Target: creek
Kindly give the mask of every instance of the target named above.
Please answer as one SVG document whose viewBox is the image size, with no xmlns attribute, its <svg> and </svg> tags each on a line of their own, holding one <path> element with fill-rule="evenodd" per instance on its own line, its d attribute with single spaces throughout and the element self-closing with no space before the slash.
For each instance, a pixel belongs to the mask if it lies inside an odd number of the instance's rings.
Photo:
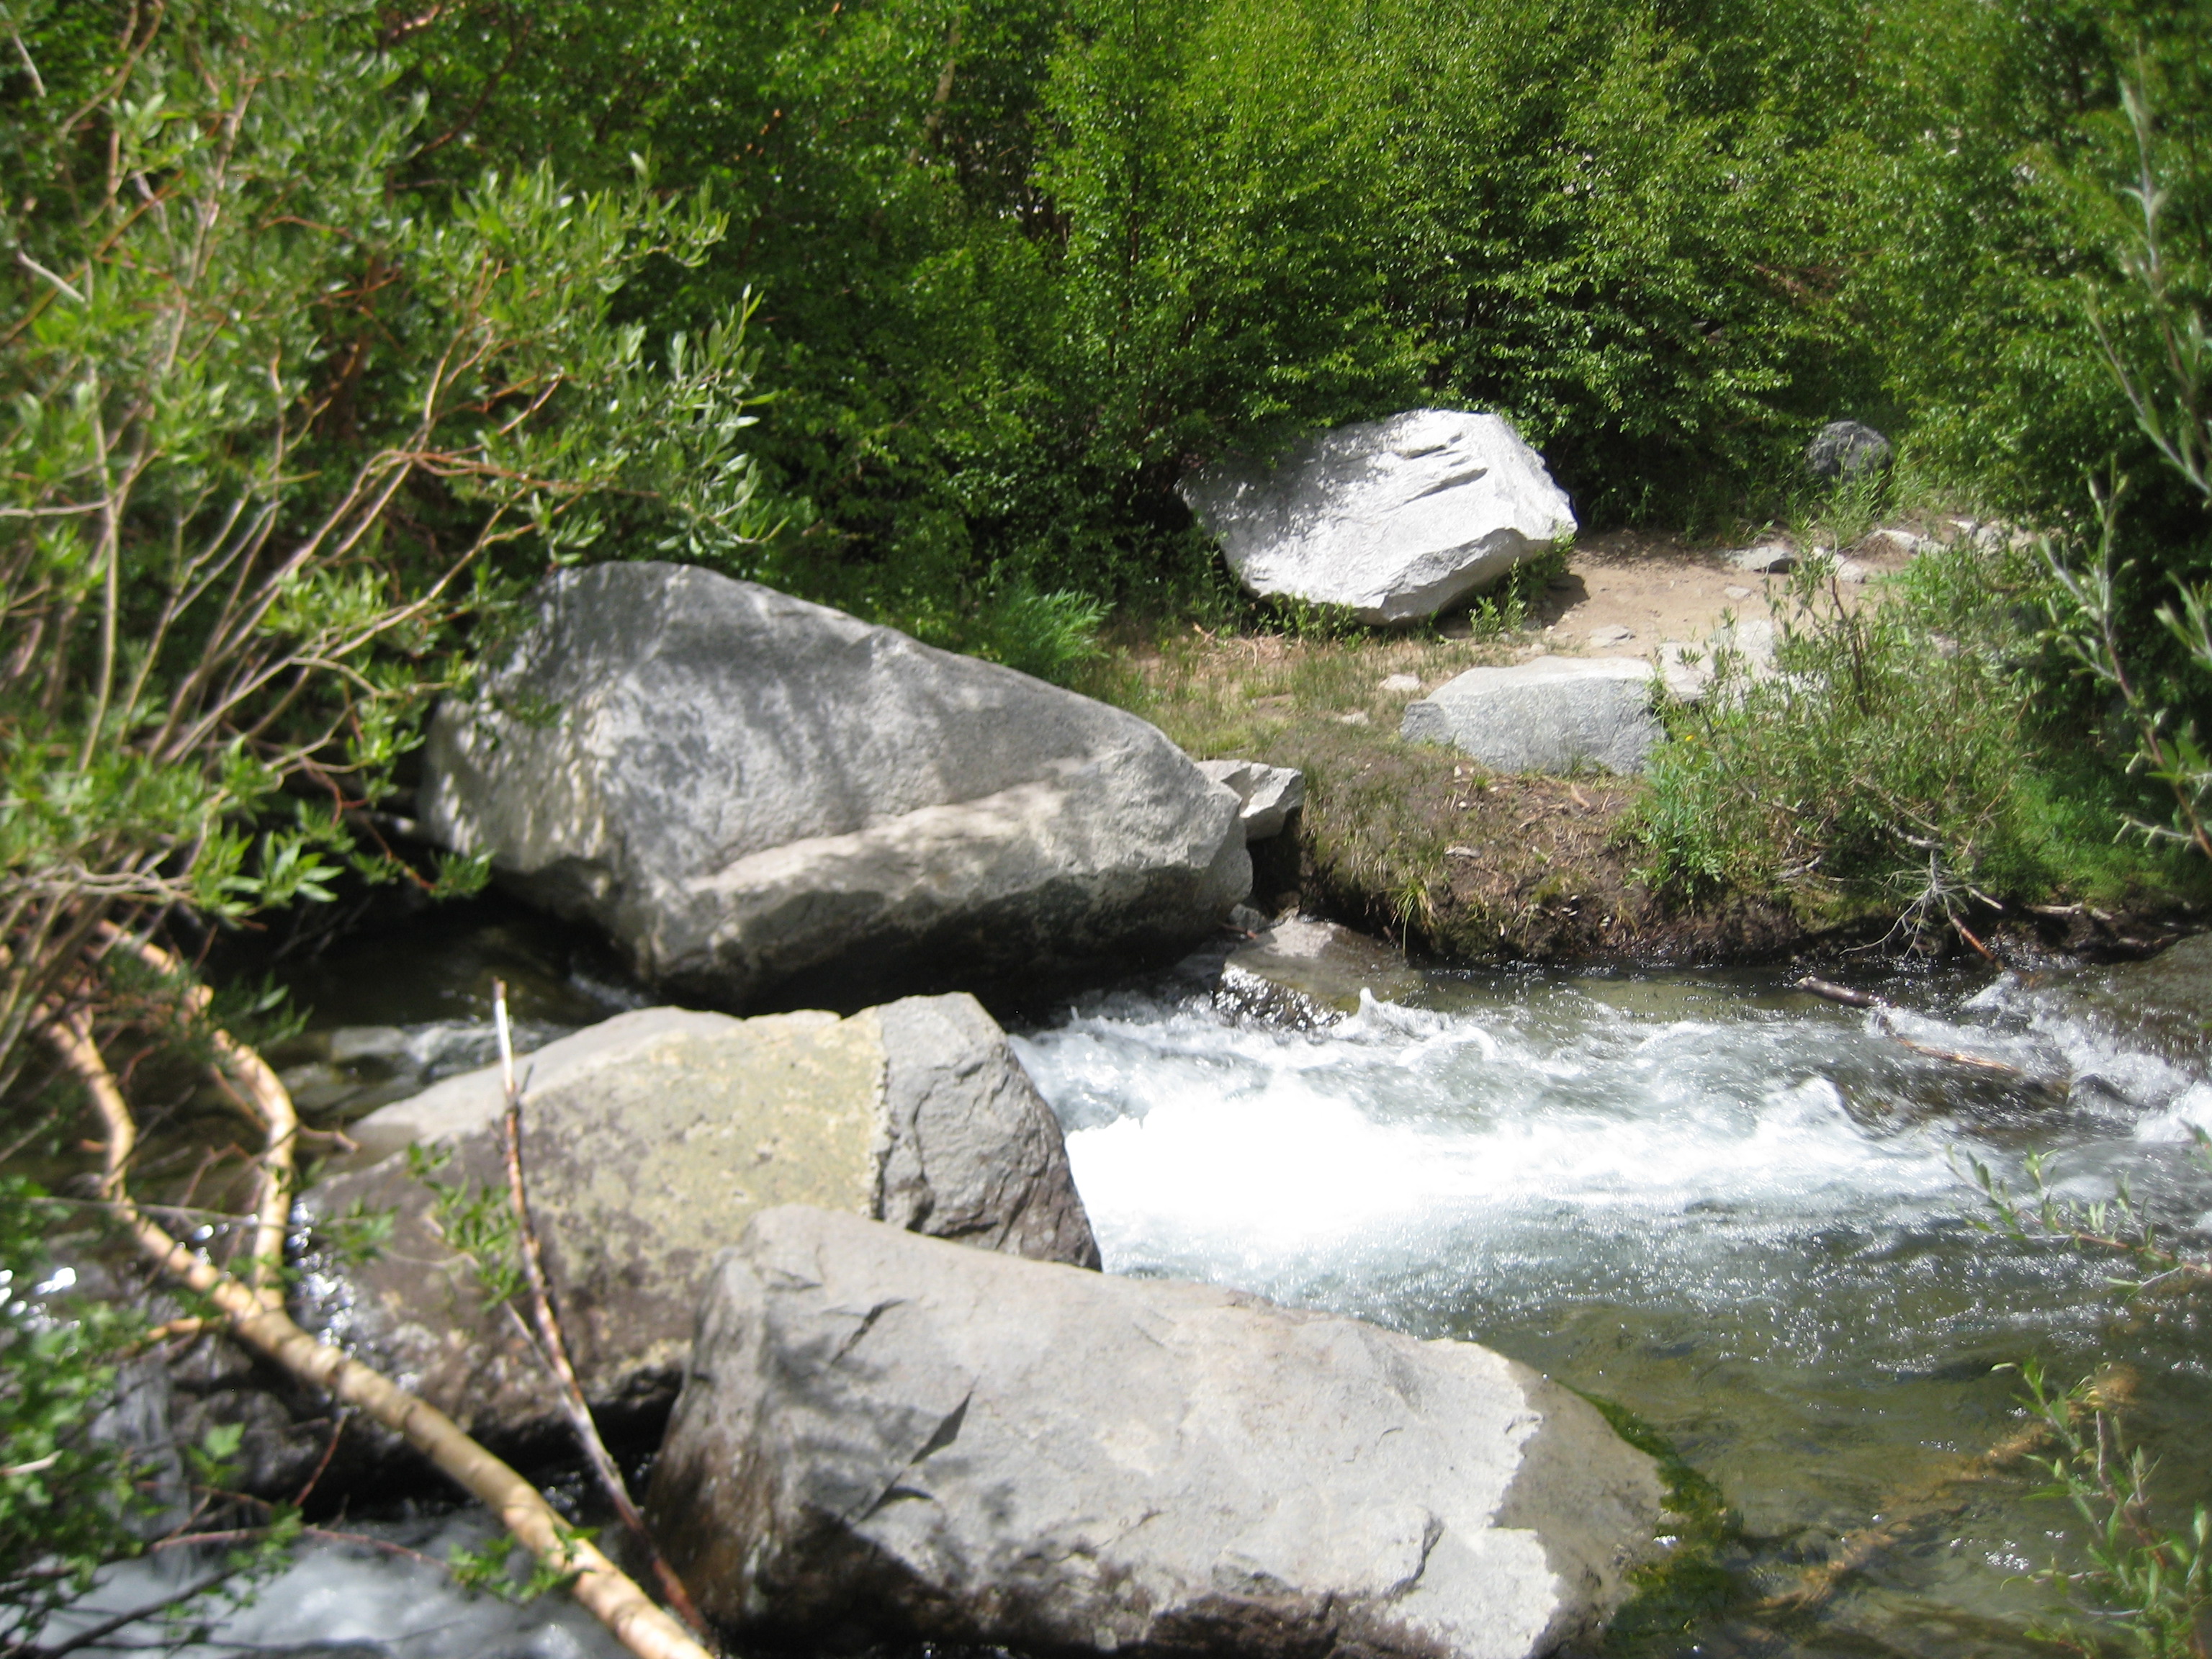
<svg viewBox="0 0 2212 1659">
<path fill-rule="evenodd" d="M 2184 984 L 2179 1022 L 2147 1029 L 2131 1011 L 2129 969 L 1920 977 L 1875 987 L 1903 1006 L 1893 1029 L 1924 1048 L 1971 1050 L 2021 1068 L 2013 1078 L 1917 1052 L 1863 1012 L 1817 1001 L 1773 972 L 1427 973 L 1413 994 L 1315 1032 L 1239 1024 L 1176 983 L 1095 994 L 1022 1031 L 1016 1046 L 1067 1131 L 1070 1160 L 1111 1272 L 1200 1279 L 1362 1316 L 1421 1336 L 1477 1340 L 1638 1414 L 1719 1487 L 1741 1526 L 1724 1553 L 1736 1600 L 1658 1651 L 1942 1657 L 2018 1652 L 2051 1592 L 2026 1575 L 2078 1559 L 2071 1516 L 2017 1463 L 1993 1469 L 1984 1454 L 2023 1429 L 2018 1363 L 2037 1358 L 2065 1382 L 2102 1369 L 2129 1397 L 2128 1428 L 2160 1455 L 2159 1493 L 2182 1508 L 2212 1496 L 2212 1343 L 2186 1306 L 2127 1304 L 2106 1280 L 2112 1262 L 1984 1230 L 1991 1213 L 1968 1178 L 1976 1160 L 2015 1187 L 2040 1152 L 2062 1192 L 2096 1199 L 2122 1182 L 2187 1243 L 2205 1246 L 2212 1182 L 2195 1162 L 2192 1130 L 2212 1128 L 2197 981 Z M 292 978 L 316 1013 L 292 1073 L 303 1095 L 340 1118 L 471 1058 L 495 971 L 510 980 L 540 1039 L 635 1000 L 605 968 L 545 926 L 493 908 L 380 944 L 342 945 Z M 403 1562 L 335 1547 L 313 1553 L 314 1596 L 264 1594 L 251 1633 L 213 1638 L 324 1652 L 347 1594 L 469 1633 L 460 1647 L 416 1637 L 376 1650 L 408 1656 L 600 1653 L 595 1632 L 527 1611 L 492 1619 Z M 1785 1615 L 1760 1602 L 1813 1586 L 1811 1607 Z"/>
<path fill-rule="evenodd" d="M 2124 1178 L 2144 1203 L 2203 1242 L 2212 1190 L 2191 1157 L 2191 1127 L 2212 1128 L 2212 1087 L 2190 1057 L 2162 1055 L 2098 1018 L 2073 988 L 1982 975 L 1889 986 L 1903 1036 L 2017 1064 L 2027 1084 L 1914 1052 L 1857 1012 L 1825 1004 L 1762 972 L 1623 975 L 1431 974 L 1411 1006 L 1372 1003 L 1336 1028 L 1306 1035 L 1231 1024 L 1200 1001 L 1101 997 L 1018 1046 L 1069 1132 L 1069 1155 L 1110 1271 L 1202 1279 L 1365 1317 L 1419 1335 L 1476 1340 L 1638 1413 L 1717 1484 L 1742 1522 L 1732 1560 L 1747 1603 L 1802 1589 L 1840 1552 L 1865 1559 L 1812 1613 L 1786 1621 L 1739 1608 L 1698 1632 L 1704 1650 L 1944 1656 L 2013 1651 L 2051 1593 L 2022 1576 L 2071 1554 L 2063 1506 L 2029 1497 L 2032 1471 L 1978 1462 L 2022 1425 L 2017 1362 L 2039 1358 L 2058 1379 L 2124 1366 L 2136 1397 L 2129 1424 L 2161 1454 L 2164 1491 L 2179 1501 L 2212 1494 L 2212 1449 L 2200 1431 L 2212 1393 L 2202 1330 L 2185 1315 L 2125 1309 L 2105 1281 L 2112 1263 L 1982 1231 L 1991 1214 L 1966 1176 L 1977 1159 L 2016 1187 L 2039 1150 L 2063 1191 L 2095 1199 Z"/>
</svg>

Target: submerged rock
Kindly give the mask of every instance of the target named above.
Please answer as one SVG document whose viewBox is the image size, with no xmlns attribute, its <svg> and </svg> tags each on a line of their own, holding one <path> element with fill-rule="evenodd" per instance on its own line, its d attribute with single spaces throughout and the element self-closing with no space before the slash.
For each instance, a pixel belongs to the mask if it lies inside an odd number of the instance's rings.
<svg viewBox="0 0 2212 1659">
<path fill-rule="evenodd" d="M 1095 1268 L 1098 1249 L 1070 1177 L 1060 1130 L 992 1020 L 970 997 L 953 995 L 900 1001 L 846 1018 L 814 1012 L 750 1019 L 659 1007 L 623 1015 L 540 1049 L 525 1062 L 524 1157 L 532 1211 L 578 1372 L 594 1404 L 612 1408 L 664 1403 L 674 1394 L 709 1262 L 758 1209 L 794 1201 L 821 1205 L 989 1249 Z M 395 1215 L 390 1244 L 366 1266 L 313 1261 L 303 1316 L 478 1434 L 507 1444 L 554 1434 L 562 1420 L 542 1370 L 506 1315 L 485 1309 L 477 1275 L 453 1248 L 431 1190 L 411 1173 L 404 1149 L 418 1145 L 444 1155 L 437 1182 L 491 1194 L 495 1212 L 505 1213 L 501 1082 L 495 1066 L 454 1079 L 363 1119 L 352 1132 L 369 1164 L 322 1180 L 303 1199 L 309 1220 L 325 1228 L 353 1208 Z"/>
<path fill-rule="evenodd" d="M 2116 1037 L 2180 1066 L 2201 1069 L 2212 1057 L 2212 932 L 2184 939 L 2149 958 L 2087 969 L 2046 991 L 2052 1001 Z"/>
<path fill-rule="evenodd" d="M 797 1207 L 766 1212 L 714 1269 L 684 1394 L 654 1472 L 648 1512 L 665 1550 L 710 1619 L 769 1638 L 910 1637 L 1066 1652 L 1231 1653 L 1256 1659 L 1336 1653 L 1391 1659 L 1519 1659 L 1590 1633 L 1626 1593 L 1628 1570 L 1654 1553 L 1663 1501 L 1654 1461 L 1623 1443 L 1589 1405 L 1525 1367 L 1468 1343 L 1417 1340 L 1338 1316 L 1290 1310 L 1218 1287 L 1091 1274 L 953 1248 L 848 1217 Z"/>
<path fill-rule="evenodd" d="M 1399 951 L 1338 924 L 1297 916 L 1276 922 L 1226 959 L 1214 993 L 1215 1006 L 1233 1015 L 1305 1030 L 1330 1025 L 1359 1011 L 1364 992 L 1380 1000 L 1401 1000 L 1420 988 L 1422 981 Z"/>
<path fill-rule="evenodd" d="M 601 926 L 629 952 L 641 975 L 726 1006 L 777 1000 L 851 1007 L 897 991 L 1036 977 L 1108 958 L 1166 954 L 1208 932 L 1250 886 L 1237 795 L 1206 777 L 1158 730 L 1133 716 L 997 665 L 929 648 L 895 631 L 693 567 L 619 562 L 552 575 L 510 659 L 485 675 L 472 698 L 441 707 L 427 748 L 422 822 L 432 837 L 457 850 L 489 853 L 501 881 L 536 902 Z"/>
<path fill-rule="evenodd" d="M 1567 659 L 1546 656 L 1515 666 L 1472 668 L 1405 709 L 1400 735 L 1409 741 L 1449 743 L 1498 772 L 1559 772 L 1591 764 L 1623 775 L 1640 773 L 1662 731 L 1651 708 L 1654 671 L 1650 664 L 1632 659 Z"/>
<path fill-rule="evenodd" d="M 1181 494 L 1206 529 L 1219 538 L 1225 558 L 1249 591 L 1346 607 L 1364 623 L 1389 623 L 1425 619 L 1492 581 L 1577 528 L 1567 497 L 1510 423 L 1494 414 L 1425 409 L 1333 430 L 1305 441 L 1273 465 L 1234 461 L 1207 469 L 1185 481 Z"/>
</svg>

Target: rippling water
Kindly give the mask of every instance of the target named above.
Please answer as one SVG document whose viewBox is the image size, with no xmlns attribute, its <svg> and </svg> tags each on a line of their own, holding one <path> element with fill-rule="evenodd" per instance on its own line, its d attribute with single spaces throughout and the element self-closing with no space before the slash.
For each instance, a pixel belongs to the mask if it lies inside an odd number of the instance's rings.
<svg viewBox="0 0 2212 1659">
<path fill-rule="evenodd" d="M 2144 1427 L 2164 1440 L 2212 1403 L 2192 1328 L 2119 1312 L 2097 1261 L 1980 1231 L 1989 1212 L 1966 1177 L 1972 1160 L 2017 1183 L 2028 1152 L 2045 1150 L 2069 1189 L 2101 1195 L 2123 1175 L 2179 1224 L 2202 1227 L 2205 1193 L 2188 1162 L 2191 1126 L 2212 1127 L 2212 1092 L 2200 1070 L 2149 1052 L 2080 1015 L 2069 998 L 2012 981 L 1920 992 L 1929 1014 L 1897 1018 L 1901 1036 L 2015 1063 L 2025 1084 L 1914 1052 L 1869 1019 L 1753 976 L 1546 977 L 1437 975 L 1415 1008 L 1374 1004 L 1333 1030 L 1304 1035 L 1235 1024 L 1198 999 L 1102 998 L 1019 1042 L 1023 1057 L 1065 1123 L 1073 1170 L 1112 1271 L 1203 1279 L 1363 1316 L 1412 1333 L 1480 1340 L 1644 1415 L 1721 1485 L 1746 1522 L 1745 1585 L 1754 1595 L 1780 1591 L 1879 1515 L 1934 1506 L 1786 1645 L 1806 1651 L 2008 1652 L 2045 1594 L 2018 1575 L 2051 1559 L 2065 1517 L 2012 1481 L 1954 1483 L 1972 1458 L 2019 1426 L 2012 1362 L 2039 1357 L 2069 1376 L 2117 1353 L 2141 1371 Z M 2212 1486 L 2197 1435 L 2166 1449 L 2172 1485 L 2201 1493 Z"/>
<path fill-rule="evenodd" d="M 2212 1183 L 2192 1164 L 2191 1132 L 2212 1128 L 2202 997 L 2141 1019 L 2142 986 L 2103 970 L 2038 981 L 2008 975 L 1893 985 L 1899 1036 L 2009 1061 L 2026 1075 L 2011 1080 L 1916 1052 L 1860 1012 L 1815 1000 L 1762 972 L 1631 975 L 1432 975 L 1407 1006 L 1373 1004 L 1336 1028 L 1303 1035 L 1233 1022 L 1188 991 L 1097 995 L 1016 1045 L 1067 1130 L 1070 1158 L 1112 1272 L 1198 1278 L 1359 1315 L 1411 1333 L 1479 1340 L 1640 1413 L 1720 1486 L 1745 1523 L 1734 1566 L 1747 1604 L 1697 1632 L 1686 1653 L 1956 1656 L 2015 1654 L 2047 1594 L 2022 1576 L 2069 1551 L 2066 1513 L 1978 1460 L 2021 1426 L 2014 1362 L 2036 1357 L 2068 1381 L 2112 1364 L 2133 1383 L 2132 1425 L 2161 1455 L 2161 1492 L 2183 1504 L 2212 1495 L 2212 1340 L 2185 1309 L 2128 1309 L 2079 1252 L 1994 1237 L 1967 1173 L 1976 1160 L 2016 1184 L 2030 1152 L 2045 1152 L 2063 1190 L 2094 1199 L 2124 1178 L 2196 1248 L 2212 1249 Z M 296 1080 L 335 1118 L 474 1056 L 495 972 L 546 1036 L 637 1000 L 557 935 L 495 911 L 490 923 L 332 958 L 301 984 L 318 1012 Z M 338 1659 L 576 1659 L 619 1651 L 573 1608 L 510 1609 L 452 1590 L 430 1567 L 354 1547 L 313 1548 L 244 1616 L 207 1632 L 215 1645 Z M 1747 1605 L 1798 1588 L 1841 1551 L 1860 1564 L 1814 1612 L 1791 1619 Z M 407 1545 L 434 1556 L 488 1523 L 470 1514 L 402 1528 Z"/>
</svg>

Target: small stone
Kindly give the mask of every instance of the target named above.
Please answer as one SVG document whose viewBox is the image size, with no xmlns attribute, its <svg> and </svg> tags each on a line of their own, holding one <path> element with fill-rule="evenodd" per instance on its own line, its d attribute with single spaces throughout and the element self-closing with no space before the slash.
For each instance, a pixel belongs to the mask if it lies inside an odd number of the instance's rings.
<svg viewBox="0 0 2212 1659">
<path fill-rule="evenodd" d="M 1449 743 L 1494 770 L 1504 772 L 1565 772 L 1591 763 L 1620 774 L 1638 774 L 1662 732 L 1651 710 L 1652 667 L 1636 659 L 1614 657 L 1588 659 L 1543 658 L 1510 668 L 1480 667 L 1465 672 L 1424 700 L 1408 703 L 1400 732 L 1407 741 Z"/>
<path fill-rule="evenodd" d="M 1380 682 L 1380 689 L 1385 692 L 1400 693 L 1418 693 L 1421 688 L 1421 682 L 1418 676 L 1408 673 L 1398 673 L 1389 676 Z"/>
<path fill-rule="evenodd" d="M 1684 704 L 1695 705 L 1701 702 L 1713 678 L 1713 671 L 1706 653 L 1682 641 L 1671 640 L 1662 642 L 1656 654 L 1657 666 L 1668 694 Z"/>
<path fill-rule="evenodd" d="M 1753 590 L 1750 588 L 1738 584 L 1731 584 L 1724 586 L 1723 590 L 1724 596 L 1732 600 L 1741 601 L 1752 598 Z"/>
<path fill-rule="evenodd" d="M 1860 550 L 1874 557 L 1914 557 L 1934 543 L 1908 530 L 1891 527 L 1875 530 L 1860 545 Z"/>
<path fill-rule="evenodd" d="M 1321 1029 L 1359 1012 L 1364 994 L 1382 1001 L 1400 1001 L 1419 992 L 1424 982 L 1399 951 L 1334 923 L 1296 917 L 1276 923 L 1230 957 L 1223 966 L 1213 999 L 1216 1008 L 1237 1018 L 1303 1030 Z"/>
<path fill-rule="evenodd" d="M 1274 767 L 1255 761 L 1231 759 L 1198 762 L 1199 771 L 1236 793 L 1243 804 L 1242 819 L 1248 844 L 1273 837 L 1280 832 L 1290 814 L 1302 807 L 1304 788 L 1304 773 L 1295 769 Z"/>
<path fill-rule="evenodd" d="M 1366 710 L 1356 710 L 1336 717 L 1339 723 L 1352 726 L 1364 726 L 1370 724 L 1370 716 Z"/>
<path fill-rule="evenodd" d="M 1633 630 L 1622 624 L 1608 624 L 1590 630 L 1587 637 L 1592 645 L 1602 647 L 1626 642 L 1635 637 Z"/>
<path fill-rule="evenodd" d="M 1738 550 L 1729 555 L 1730 562 L 1738 569 L 1756 574 L 1780 574 L 1788 572 L 1795 567 L 1797 556 L 1795 550 L 1787 544 L 1770 544 Z"/>
<path fill-rule="evenodd" d="M 1867 567 L 1854 560 L 1843 559 L 1837 562 L 1834 573 L 1838 580 L 1849 583 L 1863 584 L 1869 580 L 1871 573 Z"/>
</svg>

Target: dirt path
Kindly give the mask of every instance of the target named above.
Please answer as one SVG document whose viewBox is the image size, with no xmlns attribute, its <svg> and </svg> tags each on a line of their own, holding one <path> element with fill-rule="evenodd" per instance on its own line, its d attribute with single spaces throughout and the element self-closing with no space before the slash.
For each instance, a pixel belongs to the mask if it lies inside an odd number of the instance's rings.
<svg viewBox="0 0 2212 1659">
<path fill-rule="evenodd" d="M 1565 574 L 1555 580 L 1531 617 L 1532 633 L 1547 648 L 1649 659 L 1662 641 L 1703 642 L 1731 611 L 1738 617 L 1766 616 L 1769 587 L 1784 583 L 1787 577 L 1763 575 L 1741 569 L 1734 561 L 1737 550 L 1692 545 L 1672 535 L 1616 530 L 1577 543 Z M 1903 538 L 1877 535 L 1851 550 L 1843 568 L 1867 580 L 1903 569 L 1911 556 Z"/>
</svg>

